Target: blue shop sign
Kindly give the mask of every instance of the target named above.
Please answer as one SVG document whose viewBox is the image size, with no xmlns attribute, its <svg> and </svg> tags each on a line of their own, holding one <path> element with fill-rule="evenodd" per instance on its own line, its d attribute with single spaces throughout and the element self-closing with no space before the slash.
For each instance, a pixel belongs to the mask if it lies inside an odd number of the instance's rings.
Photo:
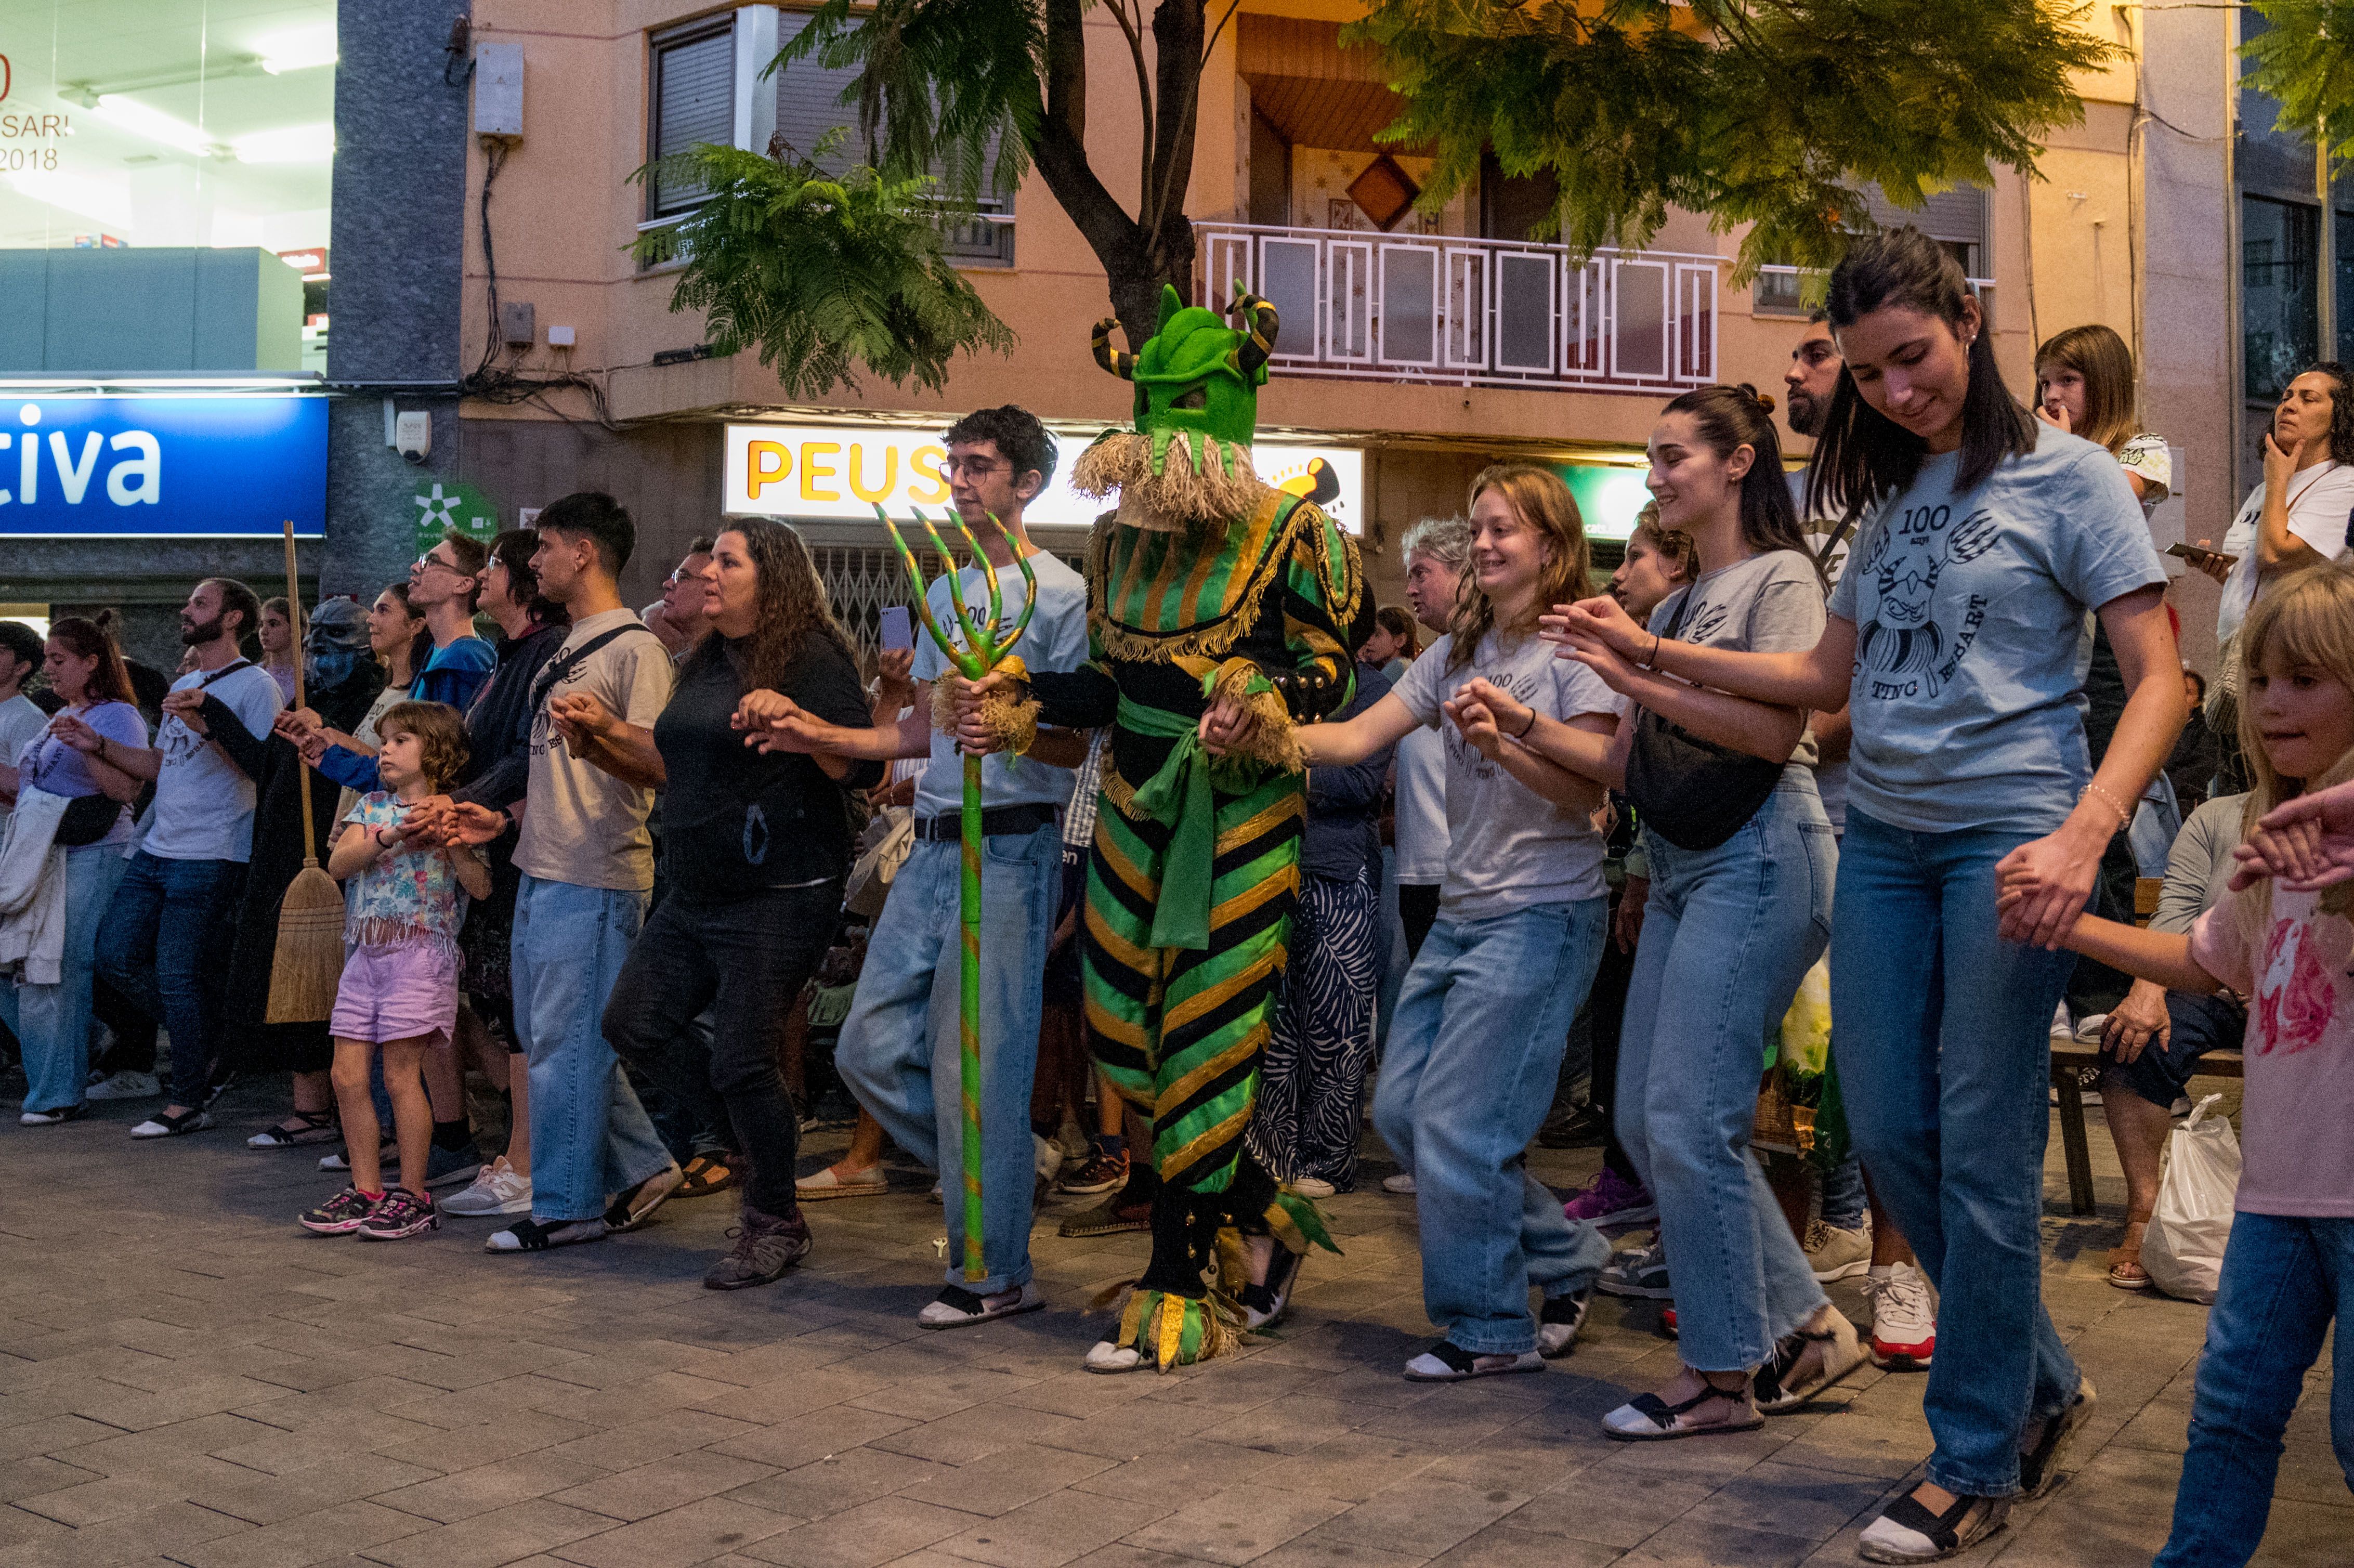
<svg viewBox="0 0 2354 1568">
<path fill-rule="evenodd" d="M 326 399 L 311 397 L 12 397 L 0 393 L 0 536 L 281 536 L 283 520 L 292 519 L 299 536 L 323 534 L 328 418 Z"/>
</svg>

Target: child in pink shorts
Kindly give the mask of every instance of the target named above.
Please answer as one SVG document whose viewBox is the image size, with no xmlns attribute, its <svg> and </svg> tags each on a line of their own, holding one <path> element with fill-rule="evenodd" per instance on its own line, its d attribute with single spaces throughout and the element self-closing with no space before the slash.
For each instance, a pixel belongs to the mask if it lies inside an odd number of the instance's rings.
<svg viewBox="0 0 2354 1568">
<path fill-rule="evenodd" d="M 422 1052 L 450 1040 L 459 999 L 457 938 L 468 899 L 488 895 L 491 873 L 473 850 L 461 845 L 422 847 L 408 843 L 402 821 L 410 804 L 450 789 L 468 752 L 461 715 L 443 703 L 402 702 L 377 719 L 379 778 L 386 789 L 365 795 L 348 815 L 327 869 L 346 885 L 346 957 L 329 1027 L 334 1041 L 333 1079 L 349 1149 L 351 1183 L 327 1202 L 300 1215 L 299 1223 L 313 1232 L 390 1241 L 438 1228 L 438 1216 L 423 1182 L 433 1120 L 421 1077 Z M 381 1049 L 403 1180 L 387 1191 L 380 1181 L 380 1133 L 370 1094 L 371 1055 Z"/>
</svg>

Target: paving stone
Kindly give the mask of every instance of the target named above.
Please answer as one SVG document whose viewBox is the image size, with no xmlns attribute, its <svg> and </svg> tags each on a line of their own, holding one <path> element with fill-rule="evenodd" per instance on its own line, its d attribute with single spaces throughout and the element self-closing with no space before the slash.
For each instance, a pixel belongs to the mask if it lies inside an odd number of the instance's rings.
<svg viewBox="0 0 2354 1568">
<path fill-rule="evenodd" d="M 742 1550 L 802 1521 L 795 1517 L 720 1498 L 707 1498 L 558 1548 L 556 1554 L 588 1568 L 680 1568 Z"/>
<path fill-rule="evenodd" d="M 1528 1496 L 1499 1487 L 1483 1488 L 1425 1474 L 1418 1475 L 1382 1490 L 1327 1524 L 1320 1533 L 1329 1540 L 1353 1540 L 1363 1544 L 1428 1557 L 1441 1553 L 1529 1501 Z"/>
<path fill-rule="evenodd" d="M 551 1496 L 555 1501 L 625 1520 L 634 1520 L 670 1511 L 693 1501 L 751 1485 L 777 1473 L 772 1467 L 696 1450 L 625 1470 L 601 1475 Z"/>
<path fill-rule="evenodd" d="M 1034 1499 L 1108 1469 L 1111 1462 L 1099 1457 L 1020 1444 L 991 1454 L 967 1466 L 944 1469 L 903 1489 L 907 1497 L 986 1516 L 1002 1515 Z"/>
<path fill-rule="evenodd" d="M 426 1520 L 365 1501 L 350 1501 L 260 1528 L 224 1535 L 175 1554 L 190 1568 L 304 1568 L 333 1557 L 363 1552 L 431 1528 Z"/>
<path fill-rule="evenodd" d="M 768 1538 L 746 1548 L 744 1554 L 787 1568 L 875 1568 L 960 1532 L 976 1522 L 974 1515 L 900 1496 L 877 1499 Z"/>
<path fill-rule="evenodd" d="M 389 1568 L 494 1568 L 615 1528 L 612 1519 L 535 1499 L 473 1515 L 449 1524 L 428 1528 L 364 1552 L 370 1559 Z"/>
<path fill-rule="evenodd" d="M 1129 1544 L 1230 1565 L 1248 1564 L 1345 1510 L 1346 1504 L 1245 1485 L 1227 1488 L 1215 1494 L 1182 1504 L 1174 1512 L 1126 1536 Z"/>
<path fill-rule="evenodd" d="M 941 1549 L 956 1556 L 1004 1568 L 1059 1568 L 1173 1511 L 1170 1503 L 1123 1499 L 1068 1490 L 1047 1495 L 940 1542 Z"/>
<path fill-rule="evenodd" d="M 850 1449 L 739 1487 L 726 1494 L 732 1499 L 810 1520 L 839 1513 L 871 1500 L 954 1472 L 947 1467 L 882 1449 L 860 1447 Z"/>
<path fill-rule="evenodd" d="M 527 1454 L 461 1470 L 409 1486 L 371 1494 L 373 1501 L 440 1523 L 451 1523 L 528 1499 L 554 1495 L 609 1473 L 584 1461 L 557 1459 L 544 1454 Z M 612 1517 L 610 1510 L 588 1510 L 599 1513 Z"/>
</svg>

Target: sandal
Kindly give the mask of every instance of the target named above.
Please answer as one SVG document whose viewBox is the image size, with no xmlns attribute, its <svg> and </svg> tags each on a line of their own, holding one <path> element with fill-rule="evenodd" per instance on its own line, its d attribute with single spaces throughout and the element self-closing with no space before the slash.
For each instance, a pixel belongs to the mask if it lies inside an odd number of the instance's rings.
<svg viewBox="0 0 2354 1568">
<path fill-rule="evenodd" d="M 1410 1382 L 1454 1382 L 1491 1375 L 1543 1372 L 1545 1362 L 1535 1350 L 1519 1353 L 1476 1354 L 1443 1339 L 1407 1363 L 1403 1375 Z"/>
<path fill-rule="evenodd" d="M 484 1242 L 485 1252 L 536 1252 L 602 1239 L 610 1232 L 602 1218 L 581 1221 L 544 1223 L 526 1218 L 505 1229 L 493 1233 Z"/>
<path fill-rule="evenodd" d="M 1272 1326 L 1286 1311 L 1290 1295 L 1298 1278 L 1302 1255 L 1294 1253 L 1278 1242 L 1268 1263 L 1267 1277 L 1264 1283 L 1245 1285 L 1237 1296 L 1244 1311 L 1244 1328 L 1254 1332 Z"/>
<path fill-rule="evenodd" d="M 2022 1446 L 2020 1462 L 2021 1496 L 2028 1499 L 2041 1498 L 2058 1480 L 2060 1462 L 2072 1438 L 2087 1419 L 2096 1401 L 2096 1393 L 2089 1380 L 2081 1378 L 2079 1390 L 2065 1408 L 2043 1422 L 2043 1428 L 2033 1446 Z"/>
<path fill-rule="evenodd" d="M 1819 1332 L 1797 1331 L 1784 1338 L 1776 1347 L 1772 1358 L 1757 1370 L 1754 1383 L 1756 1407 L 1766 1414 L 1782 1414 L 1797 1410 L 1864 1363 L 1870 1356 L 1850 1322 L 1836 1313 L 1832 1328 Z M 1800 1372 L 1809 1345 L 1822 1347 L 1812 1372 Z"/>
<path fill-rule="evenodd" d="M 306 1112 L 296 1110 L 283 1121 L 250 1137 L 246 1147 L 259 1150 L 277 1150 L 336 1140 L 341 1137 L 335 1115 L 333 1111 Z"/>
<path fill-rule="evenodd" d="M 2115 1287 L 2126 1290 L 2139 1291 L 2150 1289 L 2152 1281 L 2140 1261 L 2143 1239 L 2148 1222 L 2148 1218 L 2136 1219 L 2128 1217 L 2125 1234 L 2119 1246 L 2113 1250 L 2106 1276 L 2107 1283 Z"/>
<path fill-rule="evenodd" d="M 695 1198 L 725 1191 L 735 1185 L 736 1174 L 732 1166 L 723 1158 L 707 1154 L 697 1154 L 682 1168 L 683 1181 L 671 1196 L 677 1199 Z"/>
<path fill-rule="evenodd" d="M 1691 1397 L 1670 1405 L 1656 1393 L 1645 1393 L 1602 1417 L 1606 1435 L 1623 1441 L 1652 1441 L 1756 1430 L 1765 1425 L 1765 1418 L 1755 1406 L 1745 1385 L 1729 1388 L 1708 1383 L 1703 1373 L 1704 1388 Z M 1686 1421 L 1689 1414 L 1712 1402 L 1723 1404 L 1732 1413 L 1723 1421 Z"/>
<path fill-rule="evenodd" d="M 1943 1513 L 1934 1513 L 1912 1493 L 1893 1502 L 1863 1532 L 1859 1542 L 1860 1555 L 1870 1561 L 1892 1563 L 1930 1563 L 1955 1555 L 2004 1527 L 2010 1508 L 2011 1499 L 1960 1495 Z"/>
</svg>

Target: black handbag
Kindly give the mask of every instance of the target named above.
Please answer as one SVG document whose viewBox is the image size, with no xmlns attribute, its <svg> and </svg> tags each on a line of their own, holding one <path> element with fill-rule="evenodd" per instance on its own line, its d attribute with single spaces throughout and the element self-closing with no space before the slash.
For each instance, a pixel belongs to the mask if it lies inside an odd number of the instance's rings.
<svg viewBox="0 0 2354 1568">
<path fill-rule="evenodd" d="M 1781 779 L 1785 766 L 1698 737 L 1647 708 L 1638 712 L 1626 768 L 1625 793 L 1642 823 L 1679 848 L 1695 852 L 1712 849 L 1729 840 L 1766 801 Z M 1697 590 L 1688 588 L 1663 638 L 1672 641 L 1681 630 Z"/>
<path fill-rule="evenodd" d="M 84 847 L 104 839 L 122 814 L 123 803 L 101 793 L 72 798 L 63 812 L 52 842 L 55 847 L 64 849 Z"/>
</svg>

